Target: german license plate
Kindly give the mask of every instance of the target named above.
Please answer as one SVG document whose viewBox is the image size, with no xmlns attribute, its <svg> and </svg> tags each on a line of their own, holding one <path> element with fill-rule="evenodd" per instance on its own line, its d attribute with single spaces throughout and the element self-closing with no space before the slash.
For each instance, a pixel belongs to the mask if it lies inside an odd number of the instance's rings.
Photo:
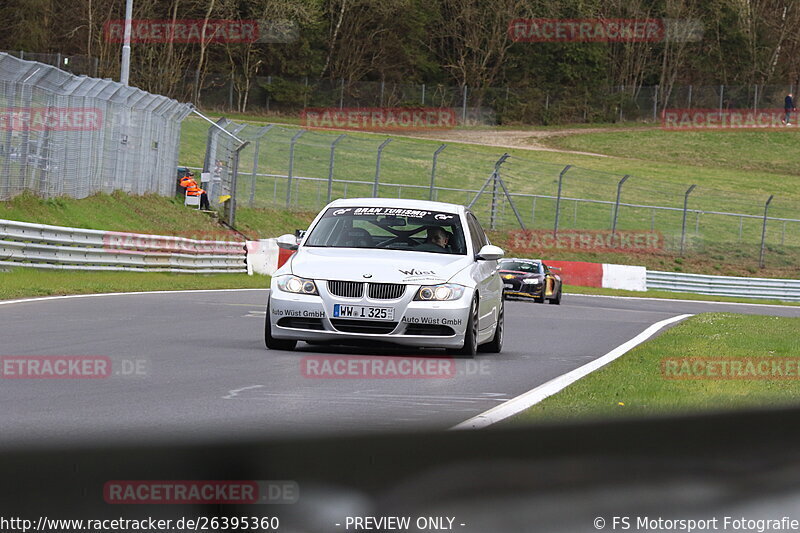
<svg viewBox="0 0 800 533">
<path fill-rule="evenodd" d="M 394 320 L 394 308 L 388 307 L 357 306 L 349 305 L 335 304 L 333 311 L 333 318 L 348 318 L 374 320 Z"/>
</svg>

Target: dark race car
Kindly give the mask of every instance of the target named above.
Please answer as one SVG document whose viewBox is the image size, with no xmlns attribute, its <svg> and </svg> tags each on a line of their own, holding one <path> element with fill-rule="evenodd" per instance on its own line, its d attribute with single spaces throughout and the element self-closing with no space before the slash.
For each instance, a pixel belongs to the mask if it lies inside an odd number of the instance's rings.
<svg viewBox="0 0 800 533">
<path fill-rule="evenodd" d="M 550 268 L 540 260 L 529 259 L 507 258 L 498 262 L 498 269 L 504 285 L 504 297 L 533 298 L 537 303 L 542 303 L 547 299 L 550 304 L 560 305 L 562 293 L 562 281 L 560 277 L 552 272 Z"/>
</svg>

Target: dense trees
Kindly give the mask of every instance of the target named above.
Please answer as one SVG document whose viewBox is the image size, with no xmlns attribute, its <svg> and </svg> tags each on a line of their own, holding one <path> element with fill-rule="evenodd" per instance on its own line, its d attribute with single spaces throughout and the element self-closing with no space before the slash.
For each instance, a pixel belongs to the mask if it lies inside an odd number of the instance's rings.
<svg viewBox="0 0 800 533">
<path fill-rule="evenodd" d="M 134 45 L 131 83 L 142 88 L 183 99 L 197 99 L 200 88 L 208 87 L 213 79 L 231 80 L 241 108 L 258 76 L 319 77 L 351 83 L 362 80 L 454 85 L 466 84 L 477 88 L 493 86 L 543 91 L 567 87 L 575 93 L 605 85 L 659 85 L 666 96 L 675 85 L 758 84 L 796 84 L 800 67 L 800 3 L 795 0 L 134 0 L 135 19 L 185 20 L 249 19 L 273 21 L 292 20 L 298 25 L 297 39 L 287 43 L 144 43 Z M 102 77 L 118 77 L 120 45 L 108 41 L 103 25 L 123 17 L 125 0 L 3 0 L 0 11 L 5 31 L 0 36 L 0 49 L 92 55 L 99 58 Z M 695 19 L 701 21 L 705 36 L 697 42 L 675 40 L 639 43 L 527 43 L 510 41 L 507 29 L 511 19 L 530 17 L 569 18 L 644 18 Z"/>
</svg>

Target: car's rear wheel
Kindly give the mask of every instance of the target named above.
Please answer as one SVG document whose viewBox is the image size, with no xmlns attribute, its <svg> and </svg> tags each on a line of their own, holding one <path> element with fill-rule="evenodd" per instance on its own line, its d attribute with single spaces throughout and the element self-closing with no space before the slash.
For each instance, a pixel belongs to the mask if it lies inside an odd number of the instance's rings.
<svg viewBox="0 0 800 533">
<path fill-rule="evenodd" d="M 495 333 L 491 341 L 482 345 L 478 349 L 479 351 L 485 353 L 500 353 L 502 349 L 504 333 L 504 304 L 501 303 L 499 311 Z"/>
<path fill-rule="evenodd" d="M 273 337 L 271 332 L 270 311 L 270 305 L 268 300 L 266 311 L 265 328 L 265 344 L 268 349 L 275 350 L 280 350 L 291 351 L 296 347 L 297 341 L 289 339 L 277 339 Z"/>
<path fill-rule="evenodd" d="M 555 298 L 549 300 L 549 304 L 560 305 L 563 288 L 559 286 L 559 289 Z"/>
<path fill-rule="evenodd" d="M 447 352 L 454 355 L 473 357 L 477 354 L 478 310 L 478 299 L 476 295 L 473 299 L 470 309 L 468 322 L 465 332 L 464 345 L 460 348 L 448 349 Z"/>
</svg>

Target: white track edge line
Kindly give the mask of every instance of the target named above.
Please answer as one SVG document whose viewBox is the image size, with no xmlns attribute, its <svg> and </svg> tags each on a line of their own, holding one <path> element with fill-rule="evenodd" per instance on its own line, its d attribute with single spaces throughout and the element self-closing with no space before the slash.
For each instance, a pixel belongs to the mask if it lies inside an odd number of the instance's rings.
<svg viewBox="0 0 800 533">
<path fill-rule="evenodd" d="M 179 290 L 146 291 L 130 292 L 100 293 L 70 295 L 52 296 L 22 299 L 4 300 L 0 300 L 0 305 L 5 305 L 53 300 L 98 297 L 113 296 L 136 295 L 159 294 L 190 293 L 219 292 L 261 291 L 270 290 L 267 288 L 233 288 L 231 289 L 201 289 Z"/>
<path fill-rule="evenodd" d="M 786 308 L 796 308 L 800 307 L 793 302 L 789 302 L 783 305 L 779 304 L 768 304 L 741 302 L 732 302 L 712 300 L 701 300 L 670 298 L 665 298 L 638 296 L 605 295 L 595 294 L 586 294 L 565 292 L 564 295 L 597 298 L 623 299 L 638 300 L 657 301 L 704 304 L 730 305 L 737 306 L 748 306 Z"/>
<path fill-rule="evenodd" d="M 480 429 L 510 417 L 542 401 L 596 370 L 615 360 L 651 337 L 665 326 L 693 316 L 692 314 L 682 314 L 654 323 L 633 338 L 604 355 L 590 362 L 567 373 L 557 377 L 529 391 L 509 400 L 504 403 L 456 425 L 449 429 L 455 430 L 470 429 Z"/>
</svg>

